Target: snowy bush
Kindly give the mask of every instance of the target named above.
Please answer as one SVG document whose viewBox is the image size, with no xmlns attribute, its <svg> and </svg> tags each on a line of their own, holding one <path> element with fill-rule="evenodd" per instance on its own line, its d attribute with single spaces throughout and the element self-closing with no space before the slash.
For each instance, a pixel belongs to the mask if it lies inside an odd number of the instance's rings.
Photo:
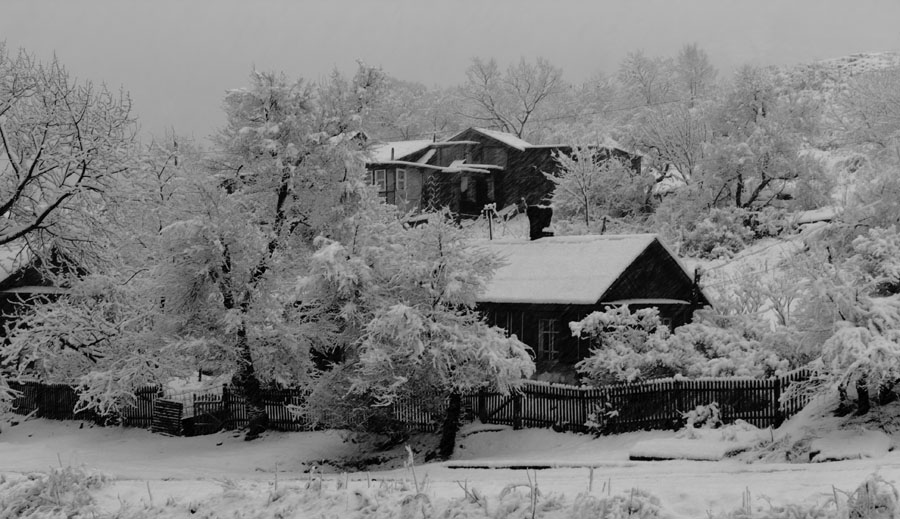
<svg viewBox="0 0 900 519">
<path fill-rule="evenodd" d="M 790 370 L 790 362 L 771 349 L 765 334 L 756 335 L 758 327 L 728 326 L 742 322 L 703 312 L 697 312 L 698 321 L 678 328 L 672 333 L 661 323 L 657 309 L 642 309 L 631 313 L 627 307 L 615 307 L 602 312 L 594 312 L 581 321 L 569 323 L 574 336 L 590 337 L 592 344 L 591 355 L 577 364 L 576 368 L 589 383 L 596 385 L 621 381 L 632 381 L 671 376 L 678 374 L 690 377 L 708 376 L 713 377 L 736 376 L 767 377 Z"/>
<path fill-rule="evenodd" d="M 584 425 L 588 431 L 596 435 L 600 435 L 605 433 L 609 420 L 618 416 L 619 412 L 614 408 L 610 402 L 603 402 L 605 403 L 595 405 L 588 414 Z"/>
<path fill-rule="evenodd" d="M 695 322 L 677 328 L 667 341 L 669 350 L 678 351 L 690 351 L 694 353 L 689 359 L 680 373 L 690 377 L 705 376 L 715 377 L 740 376 L 762 378 L 769 377 L 787 371 L 792 367 L 789 362 L 772 349 L 771 331 L 767 323 L 749 316 L 726 317 L 706 312 L 697 312 Z"/>
<path fill-rule="evenodd" d="M 895 225 L 885 229 L 881 228 L 870 229 L 867 234 L 859 236 L 851 242 L 855 253 L 853 260 L 864 276 L 868 278 L 874 286 L 874 295 L 886 296 L 900 292 L 900 236 Z"/>
<path fill-rule="evenodd" d="M 714 208 L 702 219 L 698 222 L 684 235 L 683 252 L 689 255 L 705 258 L 731 257 L 734 253 L 741 250 L 755 237 L 751 228 L 747 226 L 749 215 L 747 211 L 735 208 L 729 209 L 722 209 Z"/>
<path fill-rule="evenodd" d="M 603 312 L 595 311 L 580 321 L 570 323 L 571 332 L 575 337 L 591 338 L 591 354 L 576 365 L 576 369 L 594 386 L 619 381 L 632 381 L 671 375 L 678 372 L 683 368 L 685 352 L 671 351 L 667 348 L 668 328 L 661 322 L 657 309 L 640 309 L 632 313 L 627 306 L 611 307 Z"/>
<path fill-rule="evenodd" d="M 692 410 L 681 413 L 685 423 L 685 427 L 689 429 L 698 428 L 703 428 L 710 429 L 720 427 L 722 424 L 721 415 L 718 404 L 715 402 L 705 405 L 698 405 Z"/>
</svg>

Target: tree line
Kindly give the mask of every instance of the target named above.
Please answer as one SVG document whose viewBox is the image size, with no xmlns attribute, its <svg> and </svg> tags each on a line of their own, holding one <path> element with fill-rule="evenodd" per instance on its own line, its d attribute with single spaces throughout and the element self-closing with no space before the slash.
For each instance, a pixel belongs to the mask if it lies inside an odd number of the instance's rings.
<svg viewBox="0 0 900 519">
<path fill-rule="evenodd" d="M 896 350 L 898 273 L 897 195 L 899 71 L 886 70 L 850 80 L 844 91 L 804 90 L 799 78 L 756 67 L 743 67 L 730 79 L 721 81 L 703 49 L 688 44 L 674 58 L 652 58 L 639 51 L 627 55 L 615 77 L 597 76 L 578 88 L 564 83 L 561 71 L 543 59 L 520 61 L 503 70 L 495 60 L 474 58 L 461 87 L 441 90 L 401 81 L 362 63 L 351 78 L 336 72 L 321 82 L 309 82 L 274 72 L 252 71 L 246 87 L 227 91 L 223 104 L 226 120 L 207 151 L 174 134 L 145 146 L 138 143 L 129 95 L 75 79 L 54 59 L 46 63 L 0 46 L 0 245 L 20 260 L 39 259 L 48 277 L 67 295 L 34 302 L 7 325 L 0 355 L 0 402 L 10 402 L 7 378 L 24 377 L 79 385 L 82 407 L 108 413 L 131 402 L 135 388 L 197 373 L 230 373 L 252 409 L 248 439 L 265 431 L 267 418 L 259 389 L 268 383 L 308 387 L 315 403 L 372 415 L 401 396 L 438 393 L 451 396 L 442 454 L 452 450 L 461 392 L 486 385 L 509 391 L 535 371 L 527 346 L 483 322 L 475 311 L 475 298 L 499 263 L 469 243 L 464 230 L 440 218 L 422 228 L 404 228 L 396 209 L 381 202 L 365 175 L 366 135 L 384 140 L 428 135 L 475 122 L 538 142 L 574 142 L 575 155 L 562 157 L 554 199 L 566 232 L 596 232 L 599 220 L 611 230 L 653 230 L 678 241 L 689 254 L 727 256 L 757 237 L 789 232 L 788 213 L 833 202 L 836 181 L 814 152 L 841 149 L 847 152 L 845 171 L 859 181 L 844 196 L 841 215 L 795 264 L 806 284 L 736 287 L 759 296 L 757 308 L 730 302 L 725 292 L 715 314 L 693 328 L 665 336 L 652 315 L 610 314 L 581 325 L 577 332 L 595 336 L 597 359 L 614 350 L 636 364 L 585 363 L 588 378 L 644 376 L 654 370 L 639 363 L 657 353 L 666 370 L 710 370 L 735 349 L 712 352 L 709 344 L 736 344 L 741 362 L 774 369 L 816 358 L 823 363 L 821 387 L 856 388 L 858 395 L 890 388 L 900 367 Z M 638 172 L 594 159 L 595 149 L 610 142 L 643 155 L 646 167 Z M 782 329 L 760 326 L 759 310 L 781 301 Z M 772 339 L 785 346 L 776 359 L 765 356 Z M 649 355 L 630 355 L 636 336 Z"/>
</svg>

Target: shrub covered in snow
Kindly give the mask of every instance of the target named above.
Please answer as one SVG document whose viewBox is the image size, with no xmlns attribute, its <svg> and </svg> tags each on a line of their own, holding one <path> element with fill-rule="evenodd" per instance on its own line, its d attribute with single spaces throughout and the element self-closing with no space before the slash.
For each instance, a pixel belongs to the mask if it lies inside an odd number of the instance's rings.
<svg viewBox="0 0 900 519">
<path fill-rule="evenodd" d="M 683 243 L 683 251 L 690 255 L 705 258 L 731 257 L 734 253 L 744 248 L 754 237 L 754 233 L 747 224 L 749 216 L 748 211 L 736 208 L 724 209 L 715 208 L 710 211 L 708 215 L 695 224 L 690 230 L 685 233 Z"/>
<path fill-rule="evenodd" d="M 771 349 L 766 335 L 756 326 L 706 312 L 698 312 L 696 322 L 678 328 L 672 333 L 662 324 L 657 309 L 640 309 L 632 313 L 627 307 L 615 307 L 602 312 L 594 312 L 581 321 L 570 323 L 573 335 L 590 338 L 592 343 L 591 355 L 577 364 L 576 368 L 589 383 L 598 385 L 618 381 L 632 381 L 678 375 L 693 377 L 706 376 L 735 376 L 768 377 L 791 369 L 790 362 Z"/>
</svg>

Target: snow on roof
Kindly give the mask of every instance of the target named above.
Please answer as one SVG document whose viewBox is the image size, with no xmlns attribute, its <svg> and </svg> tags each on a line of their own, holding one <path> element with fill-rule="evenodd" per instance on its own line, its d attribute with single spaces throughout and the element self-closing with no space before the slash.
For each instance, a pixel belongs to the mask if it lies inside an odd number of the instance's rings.
<svg viewBox="0 0 900 519">
<path fill-rule="evenodd" d="M 478 302 L 520 303 L 595 304 L 636 258 L 658 237 L 654 234 L 636 234 L 632 235 L 593 235 L 548 237 L 533 241 L 511 240 L 478 241 L 478 246 L 493 252 L 502 258 L 507 264 L 498 268 L 483 294 L 478 298 Z"/>
<path fill-rule="evenodd" d="M 501 142 L 513 148 L 523 151 L 533 146 L 531 144 L 509 133 L 481 128 L 473 127 L 465 130 L 445 140 L 445 142 L 457 141 L 459 136 L 470 130 L 473 130 L 493 139 Z"/>
<path fill-rule="evenodd" d="M 407 141 L 397 141 L 374 145 L 369 152 L 371 158 L 369 162 L 376 163 L 380 163 L 395 160 L 399 160 L 409 155 L 424 149 L 433 143 L 431 140 L 411 140 Z"/>
</svg>

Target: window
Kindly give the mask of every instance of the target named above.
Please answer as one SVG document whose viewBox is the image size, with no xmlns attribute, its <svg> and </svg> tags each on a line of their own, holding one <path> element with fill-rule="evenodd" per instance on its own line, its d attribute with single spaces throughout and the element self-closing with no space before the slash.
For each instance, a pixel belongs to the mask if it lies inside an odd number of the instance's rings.
<svg viewBox="0 0 900 519">
<path fill-rule="evenodd" d="M 383 193 L 386 189 L 386 172 L 383 168 L 378 170 L 375 170 L 374 175 L 374 183 L 378 188 L 379 193 Z"/>
<path fill-rule="evenodd" d="M 406 169 L 396 169 L 396 190 L 400 197 L 405 198 L 406 196 Z"/>
<path fill-rule="evenodd" d="M 557 340 L 559 319 L 539 319 L 538 324 L 538 343 L 537 360 L 557 360 L 559 355 Z"/>
</svg>

